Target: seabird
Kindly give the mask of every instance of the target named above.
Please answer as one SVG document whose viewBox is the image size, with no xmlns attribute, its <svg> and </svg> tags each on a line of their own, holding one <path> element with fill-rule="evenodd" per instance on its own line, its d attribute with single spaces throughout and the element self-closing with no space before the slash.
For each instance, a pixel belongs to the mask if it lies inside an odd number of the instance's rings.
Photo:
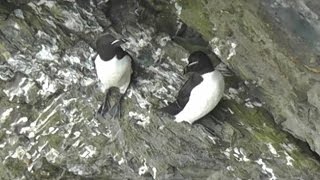
<svg viewBox="0 0 320 180">
<path fill-rule="evenodd" d="M 125 93 L 130 83 L 132 71 L 132 58 L 127 52 L 122 49 L 120 45 L 124 41 L 118 40 L 111 35 L 109 33 L 98 38 L 96 42 L 96 46 L 98 54 L 94 61 L 95 66 L 96 70 L 97 76 L 101 83 L 106 94 L 105 100 L 98 110 L 98 114 L 104 115 L 108 110 L 108 102 L 109 90 L 111 87 L 115 87 L 119 88 L 122 97 Z M 120 101 L 116 104 L 119 105 Z"/>
<path fill-rule="evenodd" d="M 209 57 L 202 51 L 196 51 L 191 54 L 188 59 L 188 65 L 184 69 L 184 73 L 189 73 L 192 75 L 190 77 L 182 87 L 179 92 L 175 102 L 171 103 L 166 107 L 162 108 L 161 110 L 170 114 L 174 116 L 176 122 L 181 122 L 185 121 L 191 124 L 197 120 L 201 118 L 213 110 L 223 96 L 225 84 L 224 79 L 222 75 L 219 71 L 214 69 Z"/>
</svg>

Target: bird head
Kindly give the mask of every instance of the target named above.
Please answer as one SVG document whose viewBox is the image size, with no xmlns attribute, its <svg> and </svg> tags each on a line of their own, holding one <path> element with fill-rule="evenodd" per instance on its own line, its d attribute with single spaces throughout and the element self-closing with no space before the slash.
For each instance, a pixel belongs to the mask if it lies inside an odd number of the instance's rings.
<svg viewBox="0 0 320 180">
<path fill-rule="evenodd" d="M 214 71 L 214 68 L 210 60 L 210 59 L 204 52 L 200 51 L 196 51 L 192 53 L 191 53 L 188 59 L 188 64 L 184 69 L 184 74 L 191 73 L 198 73 L 203 74 L 212 71 Z"/>
<path fill-rule="evenodd" d="M 99 37 L 96 42 L 96 48 L 98 53 L 103 60 L 108 60 L 114 57 L 117 51 L 117 48 L 121 48 L 120 45 L 125 42 L 123 39 L 119 40 L 114 37 L 113 36 L 109 34 L 106 34 Z"/>
</svg>

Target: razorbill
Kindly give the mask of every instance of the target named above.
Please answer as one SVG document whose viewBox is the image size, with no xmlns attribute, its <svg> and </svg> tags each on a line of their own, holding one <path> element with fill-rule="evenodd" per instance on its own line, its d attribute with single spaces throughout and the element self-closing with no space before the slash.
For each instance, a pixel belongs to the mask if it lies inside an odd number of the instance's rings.
<svg viewBox="0 0 320 180">
<path fill-rule="evenodd" d="M 103 88 L 106 93 L 105 101 L 100 107 L 98 111 L 99 114 L 105 114 L 108 109 L 107 103 L 108 99 L 108 92 L 111 87 L 115 87 L 119 88 L 122 97 L 125 93 L 130 83 L 132 71 L 131 62 L 132 64 L 132 57 L 125 51 L 119 46 L 124 41 L 115 39 L 111 34 L 107 34 L 98 38 L 96 42 L 96 47 L 98 54 L 94 61 L 95 66 L 98 79 L 99 79 L 102 84 Z"/>
<path fill-rule="evenodd" d="M 185 121 L 191 124 L 197 120 L 201 118 L 213 110 L 223 96 L 225 84 L 224 79 L 222 75 L 219 71 L 214 69 L 209 57 L 203 52 L 197 51 L 191 54 L 188 59 L 188 65 L 184 69 L 184 73 L 189 73 L 192 75 L 190 77 L 182 87 L 179 92 L 175 102 L 171 103 L 166 107 L 162 108 L 162 111 L 166 112 L 174 116 L 176 122 L 181 122 Z"/>
</svg>

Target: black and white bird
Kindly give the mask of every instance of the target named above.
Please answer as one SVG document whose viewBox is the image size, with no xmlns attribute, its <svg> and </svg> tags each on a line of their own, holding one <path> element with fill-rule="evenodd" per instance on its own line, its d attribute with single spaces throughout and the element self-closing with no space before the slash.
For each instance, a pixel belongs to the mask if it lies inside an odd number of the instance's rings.
<svg viewBox="0 0 320 180">
<path fill-rule="evenodd" d="M 175 122 L 181 122 L 185 121 L 191 124 L 204 116 L 214 109 L 223 96 L 225 84 L 224 79 L 222 75 L 219 71 L 214 69 L 209 57 L 203 52 L 197 51 L 191 54 L 188 59 L 188 65 L 184 68 L 184 73 L 191 73 L 191 76 L 186 82 L 180 90 L 177 97 L 175 102 L 171 103 L 166 107 L 161 110 L 175 116 Z"/>
<path fill-rule="evenodd" d="M 132 58 L 127 52 L 122 49 L 120 45 L 124 41 L 115 39 L 112 35 L 107 34 L 98 38 L 96 42 L 96 46 L 98 54 L 94 61 L 95 66 L 98 79 L 99 79 L 102 84 L 104 91 L 106 91 L 106 95 L 104 103 L 100 107 L 98 111 L 99 114 L 105 114 L 108 109 L 107 103 L 109 94 L 108 95 L 110 87 L 115 87 L 119 88 L 122 97 L 125 93 L 129 85 L 131 80 L 132 68 Z"/>
</svg>

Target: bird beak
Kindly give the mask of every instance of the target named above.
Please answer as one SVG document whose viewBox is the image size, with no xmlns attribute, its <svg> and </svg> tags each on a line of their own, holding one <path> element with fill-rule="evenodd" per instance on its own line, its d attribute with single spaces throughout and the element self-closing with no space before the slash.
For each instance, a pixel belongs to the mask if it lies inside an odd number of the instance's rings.
<svg viewBox="0 0 320 180">
<path fill-rule="evenodd" d="M 120 46 L 122 44 L 127 42 L 129 40 L 123 39 L 119 39 L 121 40 L 117 40 L 112 43 L 112 45 L 116 46 Z"/>
</svg>

